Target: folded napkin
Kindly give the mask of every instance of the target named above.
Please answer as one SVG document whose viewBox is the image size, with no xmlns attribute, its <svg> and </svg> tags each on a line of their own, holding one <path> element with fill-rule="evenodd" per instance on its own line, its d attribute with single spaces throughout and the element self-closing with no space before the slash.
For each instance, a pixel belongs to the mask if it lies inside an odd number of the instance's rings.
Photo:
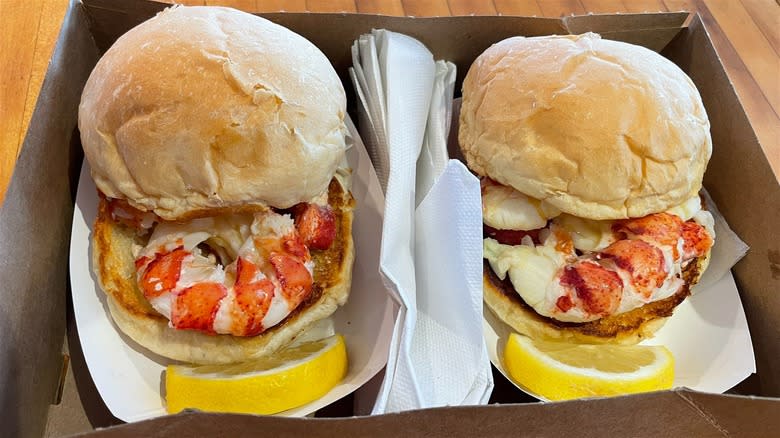
<svg viewBox="0 0 780 438">
<path fill-rule="evenodd" d="M 370 34 L 361 36 L 352 47 L 353 65 L 350 74 L 357 94 L 360 130 L 385 193 L 386 200 L 380 261 L 380 271 L 399 306 L 388 362 L 380 387 L 372 390 L 376 392 L 372 413 L 392 412 L 437 406 L 486 403 L 493 385 L 487 353 L 481 331 L 481 237 L 466 239 L 453 238 L 472 228 L 481 230 L 481 219 L 479 183 L 460 162 L 448 159 L 446 151 L 455 75 L 454 64 L 442 61 L 435 62 L 429 50 L 417 40 L 404 35 L 384 30 L 375 30 Z M 357 398 L 362 399 L 373 387 L 369 384 Z"/>
</svg>

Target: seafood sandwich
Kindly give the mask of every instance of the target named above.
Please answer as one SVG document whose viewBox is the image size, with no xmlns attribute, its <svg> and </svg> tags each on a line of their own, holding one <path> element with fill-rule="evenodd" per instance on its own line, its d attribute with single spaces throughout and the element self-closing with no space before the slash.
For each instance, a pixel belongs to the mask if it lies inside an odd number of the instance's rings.
<svg viewBox="0 0 780 438">
<path fill-rule="evenodd" d="M 345 93 L 337 74 L 323 53 L 307 40 L 285 28 L 255 16 L 227 8 L 173 7 L 124 34 L 101 58 L 85 85 L 79 110 L 80 138 L 101 198 L 92 238 L 93 266 L 116 326 L 137 343 L 160 355 L 192 363 L 228 363 L 265 356 L 286 345 L 315 321 L 328 317 L 348 299 L 354 255 L 351 233 L 353 204 L 345 162 Z"/>
<path fill-rule="evenodd" d="M 484 245 L 484 300 L 493 313 L 519 332 L 532 337 L 590 343 L 634 343 L 651 336 L 688 295 L 706 267 L 714 236 L 712 215 L 704 209 L 699 193 L 712 146 L 707 115 L 695 85 L 677 66 L 656 53 L 634 45 L 601 39 L 596 33 L 576 36 L 514 37 L 495 44 L 478 57 L 465 77 L 458 140 L 469 168 L 481 177 Z"/>
</svg>

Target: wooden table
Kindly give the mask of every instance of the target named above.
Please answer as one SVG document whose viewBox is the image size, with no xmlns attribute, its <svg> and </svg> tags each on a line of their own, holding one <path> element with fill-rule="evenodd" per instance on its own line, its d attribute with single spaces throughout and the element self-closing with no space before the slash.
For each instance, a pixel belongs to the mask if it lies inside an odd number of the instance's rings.
<svg viewBox="0 0 780 438">
<path fill-rule="evenodd" d="M 688 10 L 700 13 L 776 175 L 780 175 L 780 32 L 780 6 L 772 0 L 374 0 L 182 0 L 177 3 L 191 4 L 226 5 L 254 12 L 276 11 L 351 12 L 420 16 L 479 15 L 517 15 L 555 17 L 572 14 Z M 64 0 L 0 0 L 0 16 L 4 20 L 0 30 L 0 203 L 3 197 L 28 126 L 68 2 Z"/>
</svg>

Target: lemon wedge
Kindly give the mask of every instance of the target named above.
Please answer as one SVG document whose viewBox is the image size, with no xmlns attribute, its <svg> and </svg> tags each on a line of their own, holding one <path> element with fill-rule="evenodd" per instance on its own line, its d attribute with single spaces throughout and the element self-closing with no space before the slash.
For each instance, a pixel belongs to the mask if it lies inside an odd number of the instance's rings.
<svg viewBox="0 0 780 438">
<path fill-rule="evenodd" d="M 244 363 L 227 365 L 189 366 L 171 365 L 167 367 L 165 379 L 168 413 L 176 413 L 186 408 L 192 408 L 205 411 L 262 414 L 273 414 L 304 405 L 323 396 L 339 383 L 346 374 L 348 366 L 346 347 L 342 335 L 335 335 L 324 339 L 305 343 L 280 351 L 270 358 Z"/>
<path fill-rule="evenodd" d="M 528 390 L 548 400 L 563 400 L 586 397 L 619 395 L 667 389 L 672 387 L 674 376 L 674 359 L 670 352 L 663 346 L 587 345 L 540 341 L 516 334 L 511 334 L 504 351 L 504 365 L 511 379 Z"/>
</svg>

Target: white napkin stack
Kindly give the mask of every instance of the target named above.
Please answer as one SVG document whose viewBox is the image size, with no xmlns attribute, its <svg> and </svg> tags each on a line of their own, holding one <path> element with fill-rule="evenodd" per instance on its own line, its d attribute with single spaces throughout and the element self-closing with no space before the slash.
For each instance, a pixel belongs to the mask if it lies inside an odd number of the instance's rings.
<svg viewBox="0 0 780 438">
<path fill-rule="evenodd" d="M 456 66 L 450 62 L 439 60 L 436 64 L 434 87 L 432 91 L 431 102 L 422 148 L 417 160 L 416 199 L 415 205 L 419 206 L 437 179 L 444 171 L 449 159 L 447 149 L 448 139 L 452 118 L 454 87 L 456 72 Z"/>
<path fill-rule="evenodd" d="M 486 346 L 481 332 L 482 310 L 481 265 L 482 239 L 459 239 L 473 227 L 481 227 L 479 183 L 460 162 L 448 159 L 446 149 L 455 76 L 455 65 L 443 61 L 435 62 L 429 50 L 417 40 L 404 35 L 383 30 L 375 30 L 356 41 L 352 48 L 353 64 L 350 74 L 357 93 L 361 137 L 365 142 L 386 196 L 380 269 L 388 288 L 394 292 L 399 308 L 384 377 L 371 413 L 381 413 L 439 406 L 486 403 L 493 386 Z"/>
</svg>

